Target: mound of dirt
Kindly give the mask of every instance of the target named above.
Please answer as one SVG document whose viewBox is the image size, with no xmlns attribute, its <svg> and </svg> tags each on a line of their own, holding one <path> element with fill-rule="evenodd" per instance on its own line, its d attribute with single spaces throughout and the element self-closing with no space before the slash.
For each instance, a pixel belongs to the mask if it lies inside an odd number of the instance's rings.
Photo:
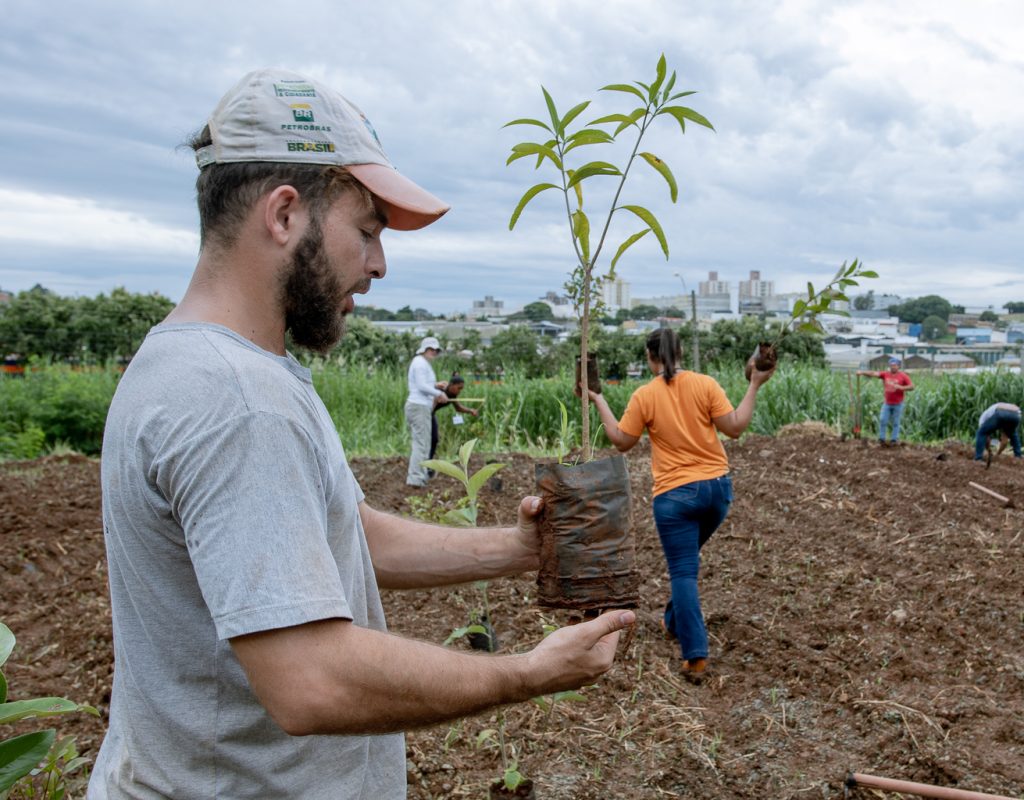
<svg viewBox="0 0 1024 800">
<path fill-rule="evenodd" d="M 803 421 L 805 422 L 791 423 L 781 427 L 778 431 L 776 436 L 815 436 L 829 438 L 839 438 L 835 428 L 819 421 Z"/>
<path fill-rule="evenodd" d="M 535 782 L 543 800 L 678 797 L 712 800 L 778 798 L 842 798 L 847 770 L 1008 796 L 1024 796 L 1024 510 L 1005 509 L 968 485 L 971 480 L 1024 505 L 1024 465 L 1004 454 L 986 471 L 965 446 L 880 448 L 877 444 L 804 430 L 778 438 L 752 437 L 727 445 L 737 495 L 731 514 L 703 551 L 702 594 L 711 642 L 714 678 L 697 688 L 680 679 L 677 647 L 662 636 L 656 620 L 668 594 L 667 574 L 651 515 L 647 440 L 628 455 L 642 582 L 640 620 L 611 671 L 579 701 L 507 708 L 506 733 L 523 772 Z M 96 462 L 79 459 L 0 464 L 0 528 L 4 549 L 0 580 L 0 616 L 18 636 L 18 647 L 5 667 L 13 698 L 58 694 L 107 709 L 112 669 L 111 640 Z M 498 725 L 494 713 L 411 733 L 407 738 L 409 798 L 481 798 L 502 769 L 494 741 L 481 733 Z M 482 603 L 478 587 L 467 585 L 421 592 L 385 592 L 389 623 L 397 633 L 440 643 Z M 457 495 L 453 481 L 440 477 L 413 496 L 404 487 L 405 459 L 355 459 L 353 466 L 372 506 L 399 513 L 442 511 Z M 505 652 L 526 651 L 542 637 L 542 623 L 565 619 L 534 607 L 534 575 L 489 582 L 490 615 Z M 533 460 L 509 453 L 506 467 L 481 495 L 483 524 L 510 522 L 520 497 L 532 493 Z M 59 732 L 76 735 L 84 753 L 94 755 L 106 723 L 86 716 L 55 719 Z M 0 738 L 38 725 L 0 726 Z M 848 796 L 865 800 L 882 794 L 855 788 Z"/>
</svg>

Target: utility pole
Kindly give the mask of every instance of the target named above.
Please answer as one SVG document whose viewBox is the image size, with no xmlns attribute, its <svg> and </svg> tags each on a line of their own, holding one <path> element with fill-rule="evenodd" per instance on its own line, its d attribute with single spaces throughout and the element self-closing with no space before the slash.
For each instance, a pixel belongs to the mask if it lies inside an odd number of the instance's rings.
<svg viewBox="0 0 1024 800">
<path fill-rule="evenodd" d="M 692 342 L 691 346 L 693 371 L 700 372 L 700 357 L 697 318 L 696 292 L 690 289 L 689 293 L 691 297 L 691 322 Z M 687 291 L 687 286 L 685 280 L 681 274 L 677 272 L 675 276 L 679 278 L 683 286 L 684 296 Z"/>
</svg>

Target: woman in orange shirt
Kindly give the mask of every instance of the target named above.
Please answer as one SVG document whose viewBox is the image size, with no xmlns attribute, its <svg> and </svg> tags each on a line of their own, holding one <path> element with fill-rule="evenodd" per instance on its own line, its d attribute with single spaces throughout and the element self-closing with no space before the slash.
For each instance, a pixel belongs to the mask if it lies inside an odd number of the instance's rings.
<svg viewBox="0 0 1024 800">
<path fill-rule="evenodd" d="M 653 512 L 671 580 L 671 596 L 664 611 L 663 627 L 680 642 L 684 677 L 698 683 L 705 676 L 708 663 L 708 642 L 698 592 L 700 550 L 726 517 L 733 497 L 727 458 L 717 433 L 736 438 L 751 424 L 757 392 L 775 371 L 753 371 L 747 393 L 735 410 L 718 383 L 708 375 L 679 369 L 681 350 L 678 337 L 672 329 L 662 328 L 647 336 L 646 354 L 654 379 L 633 393 L 620 423 L 601 394 L 587 392 L 598 409 L 607 436 L 620 452 L 633 448 L 646 428 L 651 441 L 653 486 Z"/>
</svg>

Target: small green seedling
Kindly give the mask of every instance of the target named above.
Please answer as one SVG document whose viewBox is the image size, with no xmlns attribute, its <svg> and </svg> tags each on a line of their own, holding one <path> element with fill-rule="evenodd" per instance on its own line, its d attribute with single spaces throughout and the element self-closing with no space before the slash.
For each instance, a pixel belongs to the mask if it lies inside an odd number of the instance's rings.
<svg viewBox="0 0 1024 800">
<path fill-rule="evenodd" d="M 0 742 L 0 795 L 6 792 L 20 780 L 37 770 L 44 760 L 50 759 L 52 768 L 57 768 L 60 759 L 70 755 L 70 760 L 65 763 L 63 769 L 68 772 L 81 766 L 81 762 L 76 762 L 77 754 L 71 755 L 73 747 L 69 750 L 65 739 L 60 740 L 55 748 L 56 733 L 53 728 L 9 738 Z M 98 716 L 98 712 L 94 707 L 58 697 L 36 698 L 8 703 L 8 682 L 0 670 L 0 724 L 8 724 L 24 719 L 48 717 L 70 713 L 83 712 Z M 12 652 L 16 643 L 15 636 L 5 624 L 0 623 L 0 668 L 5 663 Z M 48 784 L 52 775 L 48 774 Z"/>
<path fill-rule="evenodd" d="M 506 465 L 502 463 L 488 463 L 470 476 L 469 471 L 469 461 L 477 440 L 472 438 L 459 449 L 458 462 L 433 459 L 421 462 L 423 467 L 449 476 L 461 482 L 465 489 L 468 502 L 466 506 L 448 511 L 443 520 L 455 526 L 468 527 L 476 526 L 478 511 L 477 498 L 480 490 L 489 478 Z"/>
</svg>

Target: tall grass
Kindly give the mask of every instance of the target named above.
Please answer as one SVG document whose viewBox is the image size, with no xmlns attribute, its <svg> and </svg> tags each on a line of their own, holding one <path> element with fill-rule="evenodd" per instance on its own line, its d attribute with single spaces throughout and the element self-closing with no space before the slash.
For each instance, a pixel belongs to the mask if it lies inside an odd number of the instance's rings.
<svg viewBox="0 0 1024 800">
<path fill-rule="evenodd" d="M 31 458 L 62 445 L 91 455 L 99 452 L 105 416 L 119 376 L 117 369 L 74 370 L 54 365 L 30 370 L 24 378 L 0 378 L 0 458 Z M 484 403 L 466 403 L 482 410 L 478 419 L 465 414 L 462 425 L 455 425 L 452 409 L 437 414 L 441 437 L 438 456 L 451 457 L 468 438 L 478 438 L 477 452 L 492 453 L 515 451 L 538 456 L 556 456 L 569 447 L 579 447 L 578 399 L 572 393 L 572 378 L 568 371 L 553 379 L 530 379 L 507 373 L 499 383 L 467 376 L 462 398 L 480 398 Z M 313 365 L 313 379 L 350 455 L 404 455 L 410 450 L 404 416 L 406 381 L 405 370 L 376 370 L 317 363 Z M 912 374 L 916 389 L 908 395 L 901 436 L 911 442 L 936 442 L 952 439 L 972 441 L 980 412 L 996 401 L 1024 403 L 1024 375 L 1006 370 L 976 374 Z M 771 435 L 788 423 L 819 420 L 839 429 L 849 429 L 852 378 L 846 374 L 785 362 L 760 393 L 750 432 Z M 863 436 L 874 435 L 882 396 L 881 380 L 861 378 Z M 748 388 L 740 366 L 712 367 L 711 372 L 736 406 Z M 612 411 L 620 416 L 633 392 L 644 380 L 603 385 Z M 561 442 L 561 403 L 569 409 L 569 442 Z M 595 447 L 608 447 L 608 439 L 598 431 Z M 592 409 L 592 430 L 599 427 L 598 415 Z"/>
</svg>

